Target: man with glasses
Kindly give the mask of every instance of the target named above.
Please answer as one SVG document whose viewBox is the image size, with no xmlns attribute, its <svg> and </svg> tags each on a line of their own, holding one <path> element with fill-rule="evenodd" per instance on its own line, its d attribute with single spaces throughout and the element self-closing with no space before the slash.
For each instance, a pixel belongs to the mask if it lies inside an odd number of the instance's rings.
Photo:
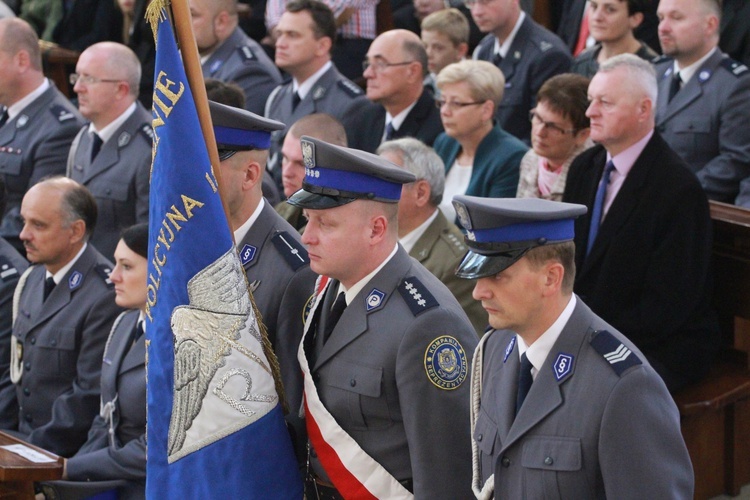
<svg viewBox="0 0 750 500">
<path fill-rule="evenodd" d="M 571 63 L 570 51 L 558 37 L 534 21 L 521 10 L 518 0 L 465 0 L 465 4 L 470 8 L 473 19 L 481 31 L 488 34 L 480 43 L 474 53 L 474 58 L 491 62 L 501 69 L 506 81 L 504 97 L 496 112 L 496 118 L 502 128 L 525 142 L 529 144 L 531 125 L 527 118 L 528 111 L 536 105 L 536 95 L 543 83 L 552 76 L 568 71 Z"/>
<path fill-rule="evenodd" d="M 71 75 L 71 81 L 78 96 L 79 112 L 91 122 L 81 129 L 71 147 L 67 164 L 67 176 L 86 186 L 97 200 L 99 221 L 91 237 L 91 244 L 112 261 L 122 229 L 141 222 L 148 222 L 149 182 L 152 151 L 151 114 L 137 101 L 141 74 L 141 65 L 135 53 L 125 45 L 113 42 L 101 42 L 90 47 L 81 54 L 76 67 L 77 73 Z"/>
<path fill-rule="evenodd" d="M 426 51 L 419 37 L 408 30 L 392 30 L 378 36 L 371 45 L 363 64 L 364 76 L 367 80 L 367 100 L 354 101 L 345 114 L 343 121 L 351 147 L 373 153 L 382 141 L 405 137 L 414 137 L 431 146 L 443 128 L 438 109 L 435 108 L 432 94 L 424 89 L 423 82 L 428 70 Z"/>
<path fill-rule="evenodd" d="M 67 98 L 44 77 L 38 37 L 29 24 L 17 18 L 0 19 L 0 175 L 4 177 L 7 190 L 7 206 L 1 215 L 0 236 L 4 237 L 20 251 L 24 251 L 18 236 L 23 226 L 19 218 L 21 201 L 27 190 L 45 176 L 62 174 L 71 142 L 83 123 L 83 119 Z"/>
</svg>

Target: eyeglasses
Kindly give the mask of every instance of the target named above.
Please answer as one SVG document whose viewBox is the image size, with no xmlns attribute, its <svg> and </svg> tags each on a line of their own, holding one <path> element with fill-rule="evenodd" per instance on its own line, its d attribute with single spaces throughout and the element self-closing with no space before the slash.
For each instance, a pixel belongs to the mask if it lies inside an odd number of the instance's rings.
<svg viewBox="0 0 750 500">
<path fill-rule="evenodd" d="M 78 82 L 85 85 L 89 85 L 98 83 L 102 82 L 111 83 L 118 83 L 124 80 L 106 79 L 102 79 L 95 77 L 87 75 L 80 75 L 76 73 L 72 73 L 69 77 L 70 84 L 74 86 Z"/>
<path fill-rule="evenodd" d="M 483 103 L 487 101 L 463 102 L 453 101 L 449 101 L 442 99 L 435 99 L 435 105 L 438 109 L 442 109 L 443 106 L 447 106 L 450 111 L 454 111 L 468 106 L 485 104 Z"/>
<path fill-rule="evenodd" d="M 377 60 L 373 62 L 367 60 L 363 60 L 362 65 L 363 71 L 365 71 L 369 68 L 372 68 L 374 72 L 378 73 L 390 67 L 397 66 L 402 66 L 411 64 L 417 61 L 407 61 L 396 63 L 389 63 L 381 60 Z"/>
<path fill-rule="evenodd" d="M 535 110 L 531 110 L 529 113 L 529 120 L 531 121 L 532 125 L 537 126 L 541 125 L 545 128 L 550 132 L 560 135 L 572 134 L 576 133 L 579 129 L 565 129 L 556 124 L 552 122 L 546 122 L 541 119 L 538 114 L 535 113 Z"/>
</svg>

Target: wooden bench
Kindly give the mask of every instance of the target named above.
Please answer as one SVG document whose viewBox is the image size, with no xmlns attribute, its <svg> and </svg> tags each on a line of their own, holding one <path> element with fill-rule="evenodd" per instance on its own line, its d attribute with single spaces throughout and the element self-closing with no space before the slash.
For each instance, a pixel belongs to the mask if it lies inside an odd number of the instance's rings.
<svg viewBox="0 0 750 500">
<path fill-rule="evenodd" d="M 750 211 L 718 202 L 711 202 L 711 214 L 714 225 L 713 259 L 714 269 L 714 301 L 721 329 L 721 354 L 710 375 L 703 381 L 674 395 L 681 415 L 682 431 L 695 471 L 695 498 L 701 500 L 722 494 L 737 495 L 742 485 L 750 483 Z"/>
</svg>

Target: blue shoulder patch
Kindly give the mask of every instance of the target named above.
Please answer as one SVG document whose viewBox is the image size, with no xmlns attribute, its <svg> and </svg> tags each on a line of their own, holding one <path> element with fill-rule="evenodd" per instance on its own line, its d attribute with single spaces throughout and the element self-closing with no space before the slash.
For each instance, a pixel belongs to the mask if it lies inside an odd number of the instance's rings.
<svg viewBox="0 0 750 500">
<path fill-rule="evenodd" d="M 363 94 L 362 90 L 359 86 L 347 79 L 342 79 L 337 82 L 338 87 L 351 97 L 357 97 Z"/>
<path fill-rule="evenodd" d="M 721 61 L 721 66 L 728 70 L 729 72 L 738 77 L 744 74 L 748 74 L 748 67 L 745 65 L 739 62 L 727 57 Z"/>
<path fill-rule="evenodd" d="M 139 129 L 140 134 L 146 139 L 149 144 L 152 144 L 154 139 L 154 134 L 153 129 L 150 123 L 144 123 Z"/>
<path fill-rule="evenodd" d="M 282 255 L 291 268 L 295 271 L 309 263 L 308 253 L 301 243 L 294 238 L 286 231 L 280 231 L 271 239 L 276 247 L 277 251 Z"/>
<path fill-rule="evenodd" d="M 253 51 L 251 47 L 247 46 L 242 46 L 237 49 L 240 56 L 243 62 L 248 63 L 248 62 L 256 60 L 257 58 Z"/>
<path fill-rule="evenodd" d="M 95 266 L 94 271 L 101 277 L 108 289 L 113 289 L 114 285 L 110 279 L 110 275 L 112 271 L 111 267 L 105 264 L 102 264 Z"/>
<path fill-rule="evenodd" d="M 641 365 L 642 362 L 637 355 L 609 332 L 605 330 L 595 332 L 590 344 L 598 353 L 602 355 L 619 377 L 628 369 L 634 366 Z"/>
<path fill-rule="evenodd" d="M 672 62 L 673 58 L 669 56 L 665 55 L 659 55 L 651 60 L 652 65 L 653 64 L 660 64 L 666 62 Z"/>
<path fill-rule="evenodd" d="M 4 282 L 8 282 L 17 279 L 19 272 L 10 260 L 6 257 L 0 255 L 0 281 Z"/>
<path fill-rule="evenodd" d="M 56 117 L 58 121 L 62 123 L 71 119 L 75 119 L 76 115 L 65 107 L 60 104 L 50 107 L 50 112 Z"/>
<path fill-rule="evenodd" d="M 416 277 L 410 277 L 404 279 L 397 289 L 404 299 L 414 316 L 416 316 L 425 311 L 439 305 L 436 299 Z"/>
</svg>

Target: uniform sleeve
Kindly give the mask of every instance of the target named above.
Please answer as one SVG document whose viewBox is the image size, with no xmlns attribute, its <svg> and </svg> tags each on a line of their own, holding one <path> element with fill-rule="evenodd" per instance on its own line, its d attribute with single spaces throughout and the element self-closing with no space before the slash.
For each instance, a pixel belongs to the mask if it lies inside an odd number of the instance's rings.
<svg viewBox="0 0 750 500">
<path fill-rule="evenodd" d="M 34 430 L 29 437 L 29 442 L 65 457 L 71 457 L 86 440 L 87 434 L 93 419 L 98 412 L 100 399 L 100 378 L 103 352 L 108 335 L 114 322 L 120 311 L 114 302 L 114 292 L 109 292 L 102 295 L 92 306 L 83 323 L 76 367 L 77 374 L 72 386 L 55 399 L 52 408 L 52 418 L 48 423 Z M 96 290 L 90 289 L 92 293 Z"/>
<path fill-rule="evenodd" d="M 274 68 L 267 67 L 258 61 L 254 61 L 246 64 L 235 74 L 231 76 L 231 80 L 242 88 L 246 98 L 245 109 L 258 115 L 263 116 L 266 100 L 271 93 L 281 82 L 281 78 L 279 72 Z"/>
<path fill-rule="evenodd" d="M 130 441 L 122 447 L 114 448 L 108 445 L 98 449 L 77 454 L 68 460 L 67 465 L 68 479 L 74 481 L 99 481 L 119 479 L 130 480 L 144 480 L 146 476 L 146 440 L 145 433 L 138 438 Z"/>
<path fill-rule="evenodd" d="M 750 74 L 745 74 L 735 79 L 736 83 L 733 90 L 721 106 L 718 135 L 718 144 L 719 154 L 709 161 L 696 174 L 709 198 L 721 201 L 731 201 L 737 196 L 739 183 L 750 175 L 750 128 L 746 124 L 750 118 Z"/>
<path fill-rule="evenodd" d="M 607 498 L 639 498 L 680 499 L 693 498 L 693 471 L 689 456 L 680 431 L 679 413 L 665 386 L 654 372 L 641 367 L 625 373 L 609 396 L 602 419 L 598 451 L 603 483 Z"/>
<path fill-rule="evenodd" d="M 477 342 L 476 335 L 467 320 L 446 309 L 434 309 L 420 315 L 404 337 L 398 351 L 396 366 L 399 401 L 408 444 L 412 470 L 415 498 L 446 499 L 472 498 L 471 485 L 471 444 L 469 414 L 470 383 L 467 375 L 459 387 L 451 390 L 438 387 L 430 378 L 425 367 L 425 353 L 430 344 L 440 337 L 449 335 L 457 339 L 463 349 L 463 359 L 459 362 L 468 369 Z"/>
<path fill-rule="evenodd" d="M 135 211 L 135 219 L 137 223 L 147 223 L 149 220 L 149 200 L 150 182 L 151 154 L 141 162 L 137 169 L 135 181 L 136 197 Z"/>
</svg>

